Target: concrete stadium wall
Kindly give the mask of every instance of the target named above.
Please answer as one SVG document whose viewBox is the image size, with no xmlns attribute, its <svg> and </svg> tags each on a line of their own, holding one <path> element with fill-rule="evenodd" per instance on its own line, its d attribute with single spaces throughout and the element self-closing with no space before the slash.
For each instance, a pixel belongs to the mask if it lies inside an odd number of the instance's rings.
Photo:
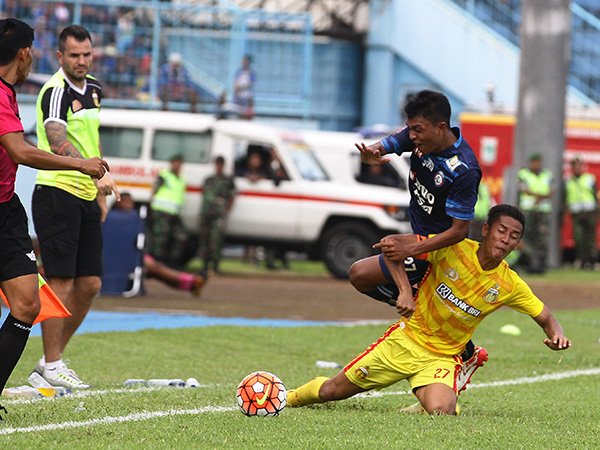
<svg viewBox="0 0 600 450">
<path fill-rule="evenodd" d="M 518 92 L 519 49 L 497 34 L 485 28 L 483 24 L 465 14 L 460 8 L 446 0 L 372 0 L 371 5 L 371 23 L 366 53 L 365 99 L 363 113 L 364 123 L 395 123 L 399 117 L 398 108 L 403 101 L 406 93 L 426 87 L 444 91 L 453 101 L 455 111 L 461 110 L 465 104 L 483 104 L 486 100 L 486 86 L 491 82 L 495 87 L 496 102 L 507 104 L 515 104 Z"/>
</svg>

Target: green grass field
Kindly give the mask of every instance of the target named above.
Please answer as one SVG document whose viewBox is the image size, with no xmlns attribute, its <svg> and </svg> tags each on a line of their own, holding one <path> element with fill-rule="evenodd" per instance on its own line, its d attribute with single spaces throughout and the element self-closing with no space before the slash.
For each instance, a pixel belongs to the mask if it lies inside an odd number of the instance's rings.
<svg viewBox="0 0 600 450">
<path fill-rule="evenodd" d="M 458 417 L 430 417 L 398 414 L 397 407 L 411 405 L 415 401 L 406 391 L 409 384 L 402 382 L 375 394 L 330 404 L 297 409 L 286 408 L 278 418 L 245 417 L 235 407 L 235 387 L 247 373 L 261 369 L 276 373 L 290 389 L 317 375 L 334 375 L 336 370 L 315 368 L 316 359 L 345 363 L 385 331 L 386 325 L 348 327 L 274 328 L 218 327 L 172 330 L 151 330 L 132 333 L 103 333 L 82 335 L 73 340 L 68 357 L 83 378 L 93 384 L 92 391 L 84 396 L 73 395 L 51 400 L 28 401 L 7 399 L 1 400 L 10 412 L 0 427 L 0 446 L 7 449 L 71 448 L 174 448 L 528 448 L 600 448 L 600 310 L 560 311 L 556 315 L 573 341 L 573 348 L 565 352 L 552 352 L 542 344 L 543 333 L 531 319 L 508 310 L 491 315 L 478 330 L 474 341 L 490 350 L 490 361 L 474 377 L 473 386 L 461 396 L 462 415 Z M 183 378 L 196 377 L 203 386 L 195 389 L 164 388 L 155 390 L 123 389 L 122 382 L 128 378 Z M 32 338 L 21 361 L 9 382 L 9 386 L 25 384 L 27 376 L 40 352 L 40 338 Z M 503 335 L 497 330 L 506 323 L 516 324 L 524 333 L 519 337 Z M 561 379 L 543 381 L 539 377 L 546 374 L 563 374 Z M 489 385 L 513 379 L 514 384 Z"/>
</svg>

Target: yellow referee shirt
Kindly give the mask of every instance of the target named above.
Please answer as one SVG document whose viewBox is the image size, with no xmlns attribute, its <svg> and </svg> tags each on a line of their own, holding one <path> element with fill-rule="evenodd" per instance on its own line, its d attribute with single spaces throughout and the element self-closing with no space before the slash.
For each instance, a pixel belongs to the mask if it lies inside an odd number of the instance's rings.
<svg viewBox="0 0 600 450">
<path fill-rule="evenodd" d="M 486 316 L 504 305 L 535 318 L 542 312 L 544 306 L 522 279 L 503 261 L 497 268 L 487 271 L 481 268 L 476 253 L 479 243 L 465 238 L 461 243 L 429 253 L 426 258 L 431 264 L 429 271 L 422 282 L 416 297 L 416 310 L 410 319 L 401 318 L 400 325 L 406 335 L 422 346 L 433 352 L 445 355 L 457 355 L 461 353 L 477 327 Z"/>
</svg>

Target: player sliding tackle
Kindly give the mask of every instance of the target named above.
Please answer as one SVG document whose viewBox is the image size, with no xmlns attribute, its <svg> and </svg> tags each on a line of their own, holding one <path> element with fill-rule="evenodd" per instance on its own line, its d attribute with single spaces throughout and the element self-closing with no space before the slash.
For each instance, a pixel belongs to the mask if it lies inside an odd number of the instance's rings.
<svg viewBox="0 0 600 450">
<path fill-rule="evenodd" d="M 414 297 L 415 309 L 410 318 L 404 317 L 388 328 L 384 335 L 351 361 L 333 378 L 318 377 L 298 388 L 288 391 L 287 402 L 292 407 L 345 399 L 364 391 L 386 387 L 400 380 L 408 380 L 423 409 L 430 414 L 455 414 L 457 401 L 455 374 L 461 363 L 460 354 L 482 320 L 503 305 L 530 316 L 543 330 L 547 338 L 542 342 L 552 350 L 565 350 L 571 346 L 560 325 L 549 310 L 503 259 L 518 246 L 524 231 L 524 216 L 519 209 L 510 205 L 497 205 L 489 211 L 487 222 L 482 229 L 483 239 L 481 244 L 468 239 L 422 256 L 431 263 L 430 271 Z M 414 242 L 416 235 L 394 235 L 383 238 L 376 246 L 382 250 L 385 263 L 400 289 L 400 296 L 411 296 L 411 286 L 404 270 L 402 248 Z"/>
</svg>

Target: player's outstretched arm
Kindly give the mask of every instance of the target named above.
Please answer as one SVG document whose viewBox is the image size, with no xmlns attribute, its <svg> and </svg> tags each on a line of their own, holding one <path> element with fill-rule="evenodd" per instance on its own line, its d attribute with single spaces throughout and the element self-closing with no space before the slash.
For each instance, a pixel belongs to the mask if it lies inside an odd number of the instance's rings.
<svg viewBox="0 0 600 450">
<path fill-rule="evenodd" d="M 399 294 L 396 303 L 396 308 L 399 314 L 404 317 L 410 318 L 417 308 L 412 293 L 412 288 L 405 270 L 404 262 L 404 258 L 398 258 L 390 259 L 388 255 L 393 254 L 401 241 L 408 244 L 417 239 L 415 235 L 396 235 L 383 238 L 372 247 L 381 249 L 384 256 L 384 261 L 399 291 Z"/>
<path fill-rule="evenodd" d="M 396 308 L 399 314 L 404 317 L 410 318 L 417 308 L 412 293 L 412 289 L 406 273 L 403 261 L 398 262 L 390 260 L 384 257 L 384 261 L 399 291 L 399 294 L 396 303 Z"/>
<path fill-rule="evenodd" d="M 421 240 L 415 243 L 411 256 L 428 253 L 443 248 L 448 247 L 462 241 L 468 236 L 469 226 L 469 221 L 457 219 L 453 218 L 451 227 L 448 229 L 428 239 Z"/>
<path fill-rule="evenodd" d="M 551 349 L 556 351 L 561 350 L 565 350 L 571 347 L 571 341 L 565 336 L 562 328 L 558 322 L 554 317 L 548 308 L 545 305 L 543 311 L 537 316 L 533 318 L 544 331 L 547 337 L 543 342 L 547 346 Z"/>
<path fill-rule="evenodd" d="M 361 157 L 361 162 L 372 165 L 379 165 L 386 164 L 390 162 L 390 158 L 384 158 L 383 156 L 386 152 L 382 144 L 378 142 L 368 146 L 362 142 L 360 143 L 355 143 L 356 148 L 359 150 Z"/>
<path fill-rule="evenodd" d="M 37 169 L 48 170 L 77 170 L 94 178 L 102 178 L 109 169 L 108 163 L 100 158 L 83 159 L 66 157 L 59 156 L 39 149 L 28 144 L 24 141 L 23 134 L 19 132 L 17 133 L 10 133 L 0 136 L 0 143 L 6 150 L 15 163 L 29 166 Z"/>
</svg>

